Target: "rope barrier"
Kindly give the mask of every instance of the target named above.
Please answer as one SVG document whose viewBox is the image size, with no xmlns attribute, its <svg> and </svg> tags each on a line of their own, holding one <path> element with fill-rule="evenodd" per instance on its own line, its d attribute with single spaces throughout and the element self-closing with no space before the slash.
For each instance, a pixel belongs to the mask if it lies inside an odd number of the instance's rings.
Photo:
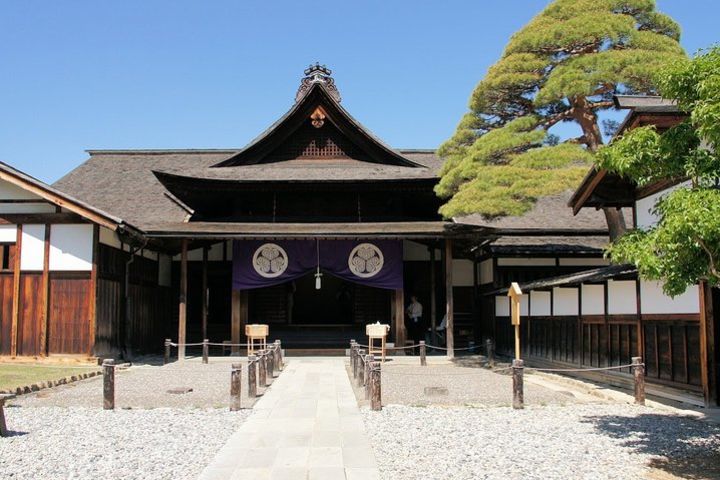
<svg viewBox="0 0 720 480">
<path fill-rule="evenodd" d="M 544 372 L 573 372 L 596 371 L 600 371 L 613 370 L 638 366 L 645 366 L 643 362 L 642 364 L 630 364 L 617 366 L 603 367 L 580 368 L 560 369 L 549 368 L 545 368 L 523 367 L 527 370 L 530 370 Z"/>
</svg>

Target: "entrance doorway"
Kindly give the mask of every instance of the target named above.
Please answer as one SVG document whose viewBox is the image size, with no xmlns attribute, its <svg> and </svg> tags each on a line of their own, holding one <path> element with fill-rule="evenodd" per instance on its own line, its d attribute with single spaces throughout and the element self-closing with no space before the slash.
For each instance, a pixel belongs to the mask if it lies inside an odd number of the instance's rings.
<svg viewBox="0 0 720 480">
<path fill-rule="evenodd" d="M 325 273 L 321 278 L 321 289 L 316 289 L 314 275 L 307 275 L 295 281 L 290 289 L 293 299 L 288 302 L 289 324 L 298 325 L 352 325 L 354 321 L 354 301 L 355 293 L 354 284 Z"/>
</svg>

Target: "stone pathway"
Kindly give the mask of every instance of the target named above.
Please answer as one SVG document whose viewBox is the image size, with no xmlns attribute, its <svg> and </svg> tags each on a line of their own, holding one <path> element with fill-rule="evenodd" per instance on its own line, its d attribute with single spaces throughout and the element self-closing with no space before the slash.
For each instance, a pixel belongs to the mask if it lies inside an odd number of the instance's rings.
<svg viewBox="0 0 720 480">
<path fill-rule="evenodd" d="M 253 414 L 231 437 L 200 476 L 201 480 L 279 479 L 298 480 L 377 480 L 379 476 L 376 462 L 344 364 L 345 358 L 308 358 L 289 358 L 284 370 L 264 396 L 255 405 Z"/>
</svg>

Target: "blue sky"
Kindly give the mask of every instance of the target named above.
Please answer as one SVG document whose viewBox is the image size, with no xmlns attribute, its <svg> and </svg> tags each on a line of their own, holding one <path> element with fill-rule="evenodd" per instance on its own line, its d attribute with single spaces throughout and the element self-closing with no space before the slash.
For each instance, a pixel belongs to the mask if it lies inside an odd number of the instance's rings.
<svg viewBox="0 0 720 480">
<path fill-rule="evenodd" d="M 365 125 L 396 148 L 434 148 L 450 135 L 466 107 L 470 91 L 500 54 L 510 35 L 544 7 L 546 0 L 478 1 L 255 1 L 179 1 L 18 0 L 1 2 L 0 11 L 0 160 L 51 183 L 86 159 L 85 149 L 118 148 L 219 148 L 243 146 L 291 106 L 304 67 L 317 60 L 332 68 L 346 108 Z M 709 0 L 658 0 L 659 9 L 673 16 L 683 26 L 682 44 L 690 53 L 718 41 L 717 22 L 720 17 L 720 2 Z"/>
</svg>

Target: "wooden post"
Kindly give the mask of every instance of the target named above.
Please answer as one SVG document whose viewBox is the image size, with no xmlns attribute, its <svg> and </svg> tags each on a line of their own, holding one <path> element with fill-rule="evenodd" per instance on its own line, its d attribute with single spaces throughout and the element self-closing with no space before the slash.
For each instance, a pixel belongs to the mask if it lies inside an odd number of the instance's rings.
<svg viewBox="0 0 720 480">
<path fill-rule="evenodd" d="M 103 370 L 103 408 L 106 410 L 113 410 L 115 407 L 115 370 L 114 361 L 111 359 L 105 359 L 102 364 Z"/>
<path fill-rule="evenodd" d="M 435 272 L 436 262 L 436 252 L 435 245 L 434 243 L 429 247 L 430 255 L 430 309 L 431 331 L 431 344 L 437 345 L 437 298 L 436 271 Z"/>
<path fill-rule="evenodd" d="M 8 431 L 4 413 L 4 403 L 8 400 L 15 398 L 15 394 L 0 394 L 0 437 L 8 437 Z"/>
<path fill-rule="evenodd" d="M 265 350 L 266 354 L 267 377 L 270 382 L 274 377 L 274 348 L 270 348 Z"/>
<path fill-rule="evenodd" d="M 277 346 L 278 364 L 278 371 L 282 371 L 284 367 L 284 363 L 283 359 L 282 348 L 281 340 L 276 340 L 275 342 Z"/>
<path fill-rule="evenodd" d="M 645 405 L 645 370 L 641 357 L 632 357 L 632 369 L 634 380 L 634 391 L 635 403 L 641 405 Z"/>
<path fill-rule="evenodd" d="M 207 327 L 208 319 L 208 293 L 209 295 L 208 286 L 208 247 L 203 247 L 202 254 L 202 277 L 201 281 L 202 285 L 201 314 L 201 324 L 202 336 L 204 339 L 208 337 Z"/>
<path fill-rule="evenodd" d="M 454 311 L 453 288 L 453 260 L 452 239 L 447 238 L 445 241 L 445 262 L 446 304 L 446 345 L 448 358 L 454 358 Z"/>
<path fill-rule="evenodd" d="M 48 339 L 49 324 L 50 304 L 50 281 L 49 274 L 50 230 L 50 225 L 46 223 L 44 235 L 44 248 L 42 276 L 41 299 L 41 307 L 40 314 L 41 318 L 40 331 L 40 356 L 47 356 L 49 352 Z"/>
<path fill-rule="evenodd" d="M 492 340 L 488 338 L 487 340 L 486 338 L 486 354 L 487 362 L 489 367 L 494 367 L 494 353 L 493 344 Z"/>
<path fill-rule="evenodd" d="M 524 407 L 523 375 L 524 371 L 524 362 L 520 359 L 515 359 L 512 363 L 513 394 L 513 409 L 523 409 Z"/>
<path fill-rule="evenodd" d="M 700 374 L 704 400 L 706 408 L 713 405 L 713 401 L 717 399 L 716 394 L 717 390 L 716 379 L 719 377 L 715 371 L 715 328 L 719 328 L 718 324 L 715 320 L 713 305 L 713 297 L 712 288 L 705 282 L 700 282 L 699 289 L 700 322 L 699 327 L 700 359 Z"/>
<path fill-rule="evenodd" d="M 350 366 L 354 377 L 355 359 L 355 343 L 356 343 L 354 339 L 350 339 Z"/>
<path fill-rule="evenodd" d="M 421 366 L 425 366 L 427 365 L 426 358 L 426 346 L 425 341 L 420 341 L 419 344 L 420 362 Z"/>
<path fill-rule="evenodd" d="M 262 349 L 257 352 L 258 360 L 258 384 L 263 388 L 267 386 L 267 371 L 266 366 L 265 353 Z"/>
<path fill-rule="evenodd" d="M 370 391 L 372 384 L 372 380 L 371 376 L 372 370 L 372 366 L 375 361 L 374 355 L 370 354 L 365 357 L 366 360 L 365 365 L 365 399 L 368 400 L 370 399 Z"/>
<path fill-rule="evenodd" d="M 19 317 L 20 313 L 21 265 L 22 241 L 22 225 L 17 225 L 16 243 L 15 254 L 13 265 L 13 289 L 12 306 L 11 329 L 11 356 L 16 356 L 18 352 L 17 346 Z"/>
<path fill-rule="evenodd" d="M 209 348 L 209 340 L 206 338 L 203 339 L 202 352 L 202 363 L 204 364 L 208 364 Z"/>
<path fill-rule="evenodd" d="M 357 382 L 358 386 L 364 386 L 364 375 L 365 367 L 364 369 L 365 349 L 358 349 L 358 355 L 360 360 L 359 362 L 358 369 Z"/>
<path fill-rule="evenodd" d="M 187 315 L 187 268 L 188 246 L 188 239 L 182 239 L 181 246 L 181 261 L 179 303 L 178 341 L 178 360 L 182 362 L 185 358 L 186 329 Z"/>
<path fill-rule="evenodd" d="M 171 354 L 171 339 L 167 338 L 165 340 L 164 362 L 163 364 L 165 365 L 169 363 Z"/>
<path fill-rule="evenodd" d="M 394 330 L 394 335 L 397 348 L 404 346 L 406 338 L 405 323 L 404 291 L 401 289 L 394 290 L 394 317 L 395 321 Z M 402 350 L 398 350 L 398 352 L 402 352 Z"/>
<path fill-rule="evenodd" d="M 241 343 L 241 327 L 242 291 L 233 289 L 231 293 L 231 344 L 236 345 Z M 239 347 L 235 346 L 231 346 L 231 355 L 239 355 Z"/>
<path fill-rule="evenodd" d="M 511 323 L 514 327 L 515 335 L 515 359 L 519 360 L 521 356 L 520 345 L 520 304 L 522 296 L 522 292 L 517 282 L 512 282 L 510 287 L 508 290 L 508 295 L 511 299 Z"/>
<path fill-rule="evenodd" d="M 240 410 L 241 406 L 241 371 L 242 365 L 239 363 L 233 363 L 231 371 L 231 384 L 230 393 L 231 397 L 230 404 L 230 411 L 235 411 Z"/>
<path fill-rule="evenodd" d="M 382 362 L 373 362 L 371 370 L 371 410 L 378 411 L 382 409 L 381 379 L 381 368 Z"/>
<path fill-rule="evenodd" d="M 89 297 L 89 311 L 88 316 L 90 324 L 89 329 L 90 340 L 88 346 L 88 356 L 93 356 L 96 350 L 95 346 L 97 338 L 97 319 L 98 281 L 98 269 L 100 241 L 99 242 L 100 227 L 97 223 L 93 227 L 93 245 L 92 258 L 91 277 Z"/>
<path fill-rule="evenodd" d="M 248 394 L 251 399 L 257 397 L 257 359 L 258 357 L 254 355 L 250 355 L 248 358 Z"/>
</svg>

